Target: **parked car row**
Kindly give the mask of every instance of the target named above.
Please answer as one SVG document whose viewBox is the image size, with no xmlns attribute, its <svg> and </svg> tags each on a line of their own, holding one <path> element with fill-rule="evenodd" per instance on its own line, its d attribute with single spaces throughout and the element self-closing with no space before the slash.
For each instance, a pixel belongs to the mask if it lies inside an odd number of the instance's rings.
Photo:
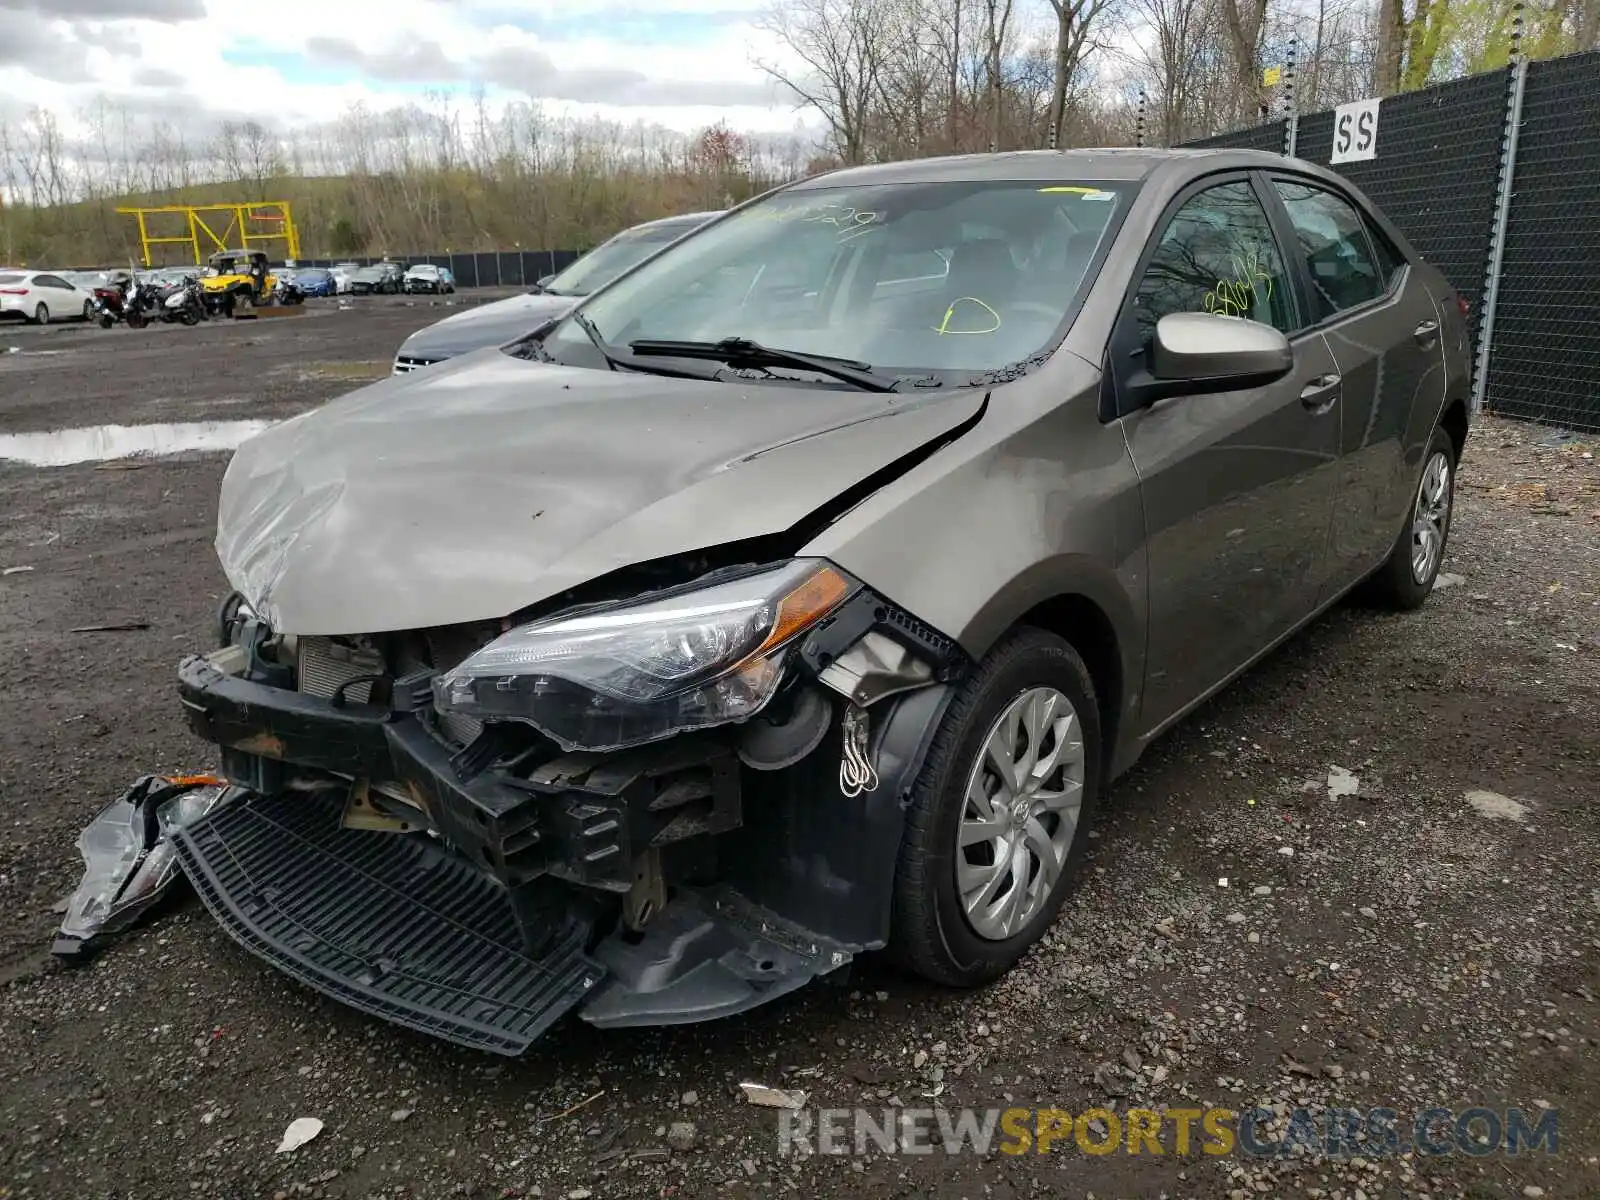
<svg viewBox="0 0 1600 1200">
<path fill-rule="evenodd" d="M 582 298 L 721 213 L 697 212 L 652 221 L 624 230 L 558 272 L 543 277 L 526 293 L 463 311 L 415 332 L 401 346 L 393 366 L 393 373 L 402 374 L 474 350 L 507 343 L 532 331 L 545 321 L 565 315 Z"/>
<path fill-rule="evenodd" d="M 407 266 L 389 259 L 366 267 L 349 261 L 329 267 L 271 266 L 265 253 L 258 250 L 222 250 L 211 255 L 206 263 L 156 267 L 140 270 L 113 267 L 99 270 L 42 270 L 0 267 L 0 317 L 40 324 L 73 320 L 105 320 L 104 305 L 97 307 L 96 292 L 125 289 L 131 279 L 166 290 L 196 279 L 207 311 L 227 313 L 260 303 L 297 303 L 309 297 L 330 297 L 345 294 L 449 294 L 456 291 L 456 279 L 449 268 L 427 262 Z"/>
</svg>

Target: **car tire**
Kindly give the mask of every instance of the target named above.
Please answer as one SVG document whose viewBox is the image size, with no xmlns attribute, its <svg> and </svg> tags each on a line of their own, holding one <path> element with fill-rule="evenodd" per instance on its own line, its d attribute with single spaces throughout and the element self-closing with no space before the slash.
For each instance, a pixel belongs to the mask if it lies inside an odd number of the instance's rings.
<svg viewBox="0 0 1600 1200">
<path fill-rule="evenodd" d="M 94 308 L 93 301 L 86 300 L 83 305 L 82 312 L 82 319 L 86 322 L 93 320 L 94 314 Z"/>
<path fill-rule="evenodd" d="M 42 326 L 48 324 L 50 317 L 49 309 L 43 302 L 36 306 L 32 320 L 34 324 Z"/>
<path fill-rule="evenodd" d="M 235 309 L 251 309 L 255 307 L 255 302 L 254 297 L 249 291 L 243 290 L 234 293 L 232 307 Z"/>
<path fill-rule="evenodd" d="M 1093 680 L 1076 650 L 1062 638 L 1037 628 L 1022 628 L 1000 643 L 959 687 L 943 717 L 913 789 L 896 871 L 889 950 L 902 965 L 933 982 L 960 987 L 976 986 L 1002 975 L 1042 936 L 1060 908 L 1081 859 L 1101 783 L 1101 728 Z M 1013 781 L 1019 765 L 1034 764 L 1018 789 L 1002 778 L 989 751 L 992 742 L 1010 757 Z M 969 912 L 957 874 L 978 902 L 987 894 L 1010 896 L 1023 884 L 1016 907 L 975 905 Z M 1048 774 L 1036 775 L 1040 751 L 1055 759 Z M 1047 879 L 1045 852 L 1057 871 L 1053 880 Z"/>
<path fill-rule="evenodd" d="M 1378 606 L 1398 611 L 1414 611 L 1424 603 L 1434 587 L 1447 546 L 1452 517 L 1457 458 L 1453 441 L 1445 430 L 1436 427 L 1428 445 L 1407 519 L 1387 559 L 1368 581 L 1366 597 Z"/>
</svg>

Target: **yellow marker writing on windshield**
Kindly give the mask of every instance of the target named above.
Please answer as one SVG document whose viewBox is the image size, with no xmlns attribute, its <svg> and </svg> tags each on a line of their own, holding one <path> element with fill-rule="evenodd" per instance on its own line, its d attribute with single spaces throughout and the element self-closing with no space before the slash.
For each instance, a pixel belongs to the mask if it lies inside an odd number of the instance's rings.
<svg viewBox="0 0 1600 1200">
<path fill-rule="evenodd" d="M 1105 196 L 1110 194 L 1101 189 L 1081 186 L 1056 185 L 1058 186 L 1049 186 L 1038 189 L 1038 193 L 1049 194 L 1056 194 L 1065 193 L 1089 196 Z"/>
<path fill-rule="evenodd" d="M 974 297 L 959 297 L 949 305 L 943 318 L 935 332 L 941 335 L 950 334 L 988 334 L 997 331 L 1001 326 L 1001 318 L 998 312 L 985 302 Z M 980 329 L 950 329 L 949 325 L 957 307 L 964 303 L 975 305 L 984 310 L 992 320 L 992 324 Z"/>
</svg>

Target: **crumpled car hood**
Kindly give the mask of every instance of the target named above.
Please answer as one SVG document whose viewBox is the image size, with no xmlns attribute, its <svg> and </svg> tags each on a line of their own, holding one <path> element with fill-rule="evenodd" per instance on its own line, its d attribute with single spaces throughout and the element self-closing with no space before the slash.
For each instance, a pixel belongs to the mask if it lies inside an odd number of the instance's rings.
<svg viewBox="0 0 1600 1200">
<path fill-rule="evenodd" d="M 689 380 L 542 364 L 488 349 L 411 375 L 392 377 L 260 433 L 237 449 L 224 478 L 215 544 L 229 581 L 277 630 L 301 634 L 373 633 L 499 618 L 621 566 L 787 529 L 868 476 L 954 429 L 979 411 L 985 395 L 976 389 L 917 396 L 835 389 Z"/>
<path fill-rule="evenodd" d="M 578 297 L 524 293 L 457 313 L 411 334 L 400 347 L 399 354 L 441 360 L 488 347 L 499 347 L 531 332 L 545 321 L 563 315 L 576 305 Z"/>
</svg>

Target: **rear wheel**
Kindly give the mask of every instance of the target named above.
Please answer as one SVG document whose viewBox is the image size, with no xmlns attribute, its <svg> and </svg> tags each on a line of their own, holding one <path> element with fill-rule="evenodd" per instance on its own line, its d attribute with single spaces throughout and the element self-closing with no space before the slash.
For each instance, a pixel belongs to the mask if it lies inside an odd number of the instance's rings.
<svg viewBox="0 0 1600 1200">
<path fill-rule="evenodd" d="M 1446 430 L 1436 428 L 1424 456 L 1423 467 L 1408 519 L 1385 562 L 1371 578 L 1366 589 L 1371 599 L 1384 607 L 1408 612 L 1421 606 L 1431 593 L 1442 563 L 1451 524 L 1456 461 L 1454 446 Z"/>
<path fill-rule="evenodd" d="M 108 314 L 100 316 L 99 320 L 99 324 L 102 329 L 108 329 L 112 328 L 115 322 L 113 317 Z"/>
<path fill-rule="evenodd" d="M 82 317 L 85 322 L 93 320 L 94 308 L 93 300 L 86 300 L 83 305 L 82 312 Z"/>
<path fill-rule="evenodd" d="M 890 948 L 903 965 L 936 982 L 971 987 L 1002 975 L 1044 934 L 1066 895 L 1086 841 L 1081 832 L 1099 795 L 1101 756 L 1099 714 L 1092 680 L 1079 654 L 1056 635 L 1031 628 L 1018 631 L 996 648 L 962 686 L 945 714 L 914 789 L 896 875 Z"/>
<path fill-rule="evenodd" d="M 43 302 L 36 306 L 33 317 L 33 323 L 41 326 L 47 324 L 50 318 L 48 307 Z"/>
</svg>

